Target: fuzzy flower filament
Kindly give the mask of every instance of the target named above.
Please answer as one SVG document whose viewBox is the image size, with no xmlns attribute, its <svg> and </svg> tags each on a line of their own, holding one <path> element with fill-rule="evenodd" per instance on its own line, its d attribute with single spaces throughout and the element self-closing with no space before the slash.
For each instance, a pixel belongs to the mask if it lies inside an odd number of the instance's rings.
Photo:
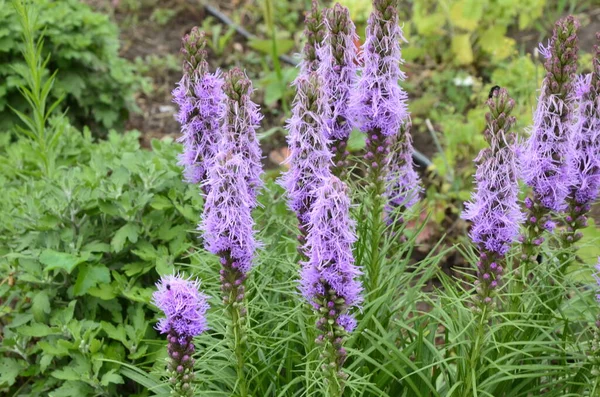
<svg viewBox="0 0 600 397">
<path fill-rule="evenodd" d="M 387 198 L 386 211 L 386 218 L 389 223 L 393 223 L 397 226 L 404 222 L 403 214 L 418 202 L 422 189 L 419 176 L 415 170 L 412 158 L 413 147 L 410 132 L 410 122 L 405 122 L 401 127 L 399 134 L 393 139 L 388 164 L 389 171 L 386 177 L 386 194 Z"/>
<path fill-rule="evenodd" d="M 547 48 L 540 47 L 546 60 L 544 64 L 547 72 L 534 115 L 534 124 L 523 154 L 523 179 L 532 189 L 533 195 L 525 201 L 528 212 L 526 219 L 526 228 L 523 238 L 523 260 L 527 271 L 528 264 L 535 261 L 537 248 L 543 241 L 542 232 L 554 230 L 555 223 L 552 219 L 552 213 L 566 209 L 566 201 L 569 191 L 571 168 L 569 164 L 573 156 L 570 141 L 570 127 L 573 117 L 573 82 L 577 66 L 577 35 L 578 23 L 570 15 L 556 23 L 553 35 Z"/>
<path fill-rule="evenodd" d="M 316 200 L 310 213 L 310 228 L 307 239 L 308 260 L 304 263 L 301 273 L 301 293 L 320 315 L 317 325 L 319 332 L 317 342 L 325 345 L 323 357 L 327 362 L 324 368 L 328 376 L 328 383 L 331 396 L 341 396 L 343 386 L 341 382 L 345 377 L 342 368 L 347 355 L 343 345 L 345 337 L 355 329 L 356 321 L 350 311 L 362 301 L 362 287 L 358 279 L 361 273 L 359 269 L 354 263 L 352 245 L 356 241 L 355 226 L 349 215 L 350 203 L 346 185 L 335 176 L 330 176 L 317 191 Z"/>
<path fill-rule="evenodd" d="M 206 296 L 199 291 L 200 284 L 197 280 L 185 279 L 178 275 L 169 275 L 161 278 L 157 285 L 157 291 L 153 293 L 152 303 L 165 314 L 165 318 L 160 319 L 156 327 L 162 334 L 167 334 L 169 361 L 168 368 L 172 393 L 178 396 L 190 396 L 194 394 L 192 383 L 194 379 L 194 361 L 192 357 L 195 351 L 195 347 L 192 338 L 207 330 L 205 314 L 209 307 Z"/>
<path fill-rule="evenodd" d="M 293 105 L 291 118 L 287 122 L 286 128 L 288 132 L 288 145 L 290 152 L 289 161 L 289 170 L 283 174 L 280 183 L 285 188 L 288 206 L 296 215 L 299 225 L 299 233 L 300 250 L 304 244 L 310 220 L 311 210 L 316 198 L 316 191 L 324 180 L 330 176 L 331 154 L 328 148 L 328 142 L 324 134 L 325 125 L 322 118 L 326 105 L 324 99 L 321 80 L 315 71 L 306 76 L 300 76 L 294 83 L 297 90 Z"/>
<path fill-rule="evenodd" d="M 511 114 L 515 103 L 504 88 L 495 91 L 487 103 L 490 110 L 486 115 L 487 126 L 484 135 L 490 146 L 482 150 L 476 159 L 477 169 L 475 177 L 476 189 L 471 202 L 467 202 L 463 218 L 473 222 L 469 236 L 478 248 L 480 257 L 477 266 L 478 281 L 476 283 L 479 300 L 482 305 L 492 305 L 494 292 L 499 287 L 506 264 L 505 257 L 519 233 L 519 229 L 524 217 L 518 202 L 518 191 L 519 167 L 515 147 L 515 135 L 509 131 L 517 120 Z"/>
<path fill-rule="evenodd" d="M 347 143 L 353 127 L 350 109 L 350 100 L 352 91 L 356 83 L 357 75 L 357 51 L 355 43 L 358 37 L 348 9 L 337 3 L 333 8 L 325 10 L 324 14 L 325 32 L 324 43 L 320 50 L 321 64 L 318 71 L 322 77 L 328 104 L 325 120 L 330 148 L 334 156 L 332 172 L 336 175 L 343 178 L 346 174 L 348 165 L 346 159 L 348 155 Z"/>
<path fill-rule="evenodd" d="M 592 73 L 578 78 L 575 85 L 576 99 L 576 109 L 577 119 L 573 126 L 572 136 L 573 156 L 572 183 L 568 200 L 568 209 L 565 217 L 566 231 L 563 235 L 563 245 L 568 247 L 581 238 L 582 234 L 576 230 L 583 228 L 587 225 L 587 213 L 597 198 L 600 190 L 600 46 L 596 45 Z M 600 42 L 600 33 L 596 37 Z"/>
<path fill-rule="evenodd" d="M 190 33 L 183 38 L 182 52 L 184 56 L 183 75 L 177 86 L 173 91 L 173 102 L 177 104 L 179 108 L 176 118 L 181 125 L 182 136 L 178 139 L 183 145 L 183 151 L 179 157 L 179 163 L 184 169 L 184 178 L 188 183 L 201 184 L 205 181 L 207 172 L 220 140 L 220 125 L 224 112 L 223 104 L 224 96 L 222 89 L 223 80 L 219 72 L 209 73 L 206 57 L 204 33 L 194 27 Z M 204 185 L 204 191 L 207 191 L 208 186 Z"/>
</svg>

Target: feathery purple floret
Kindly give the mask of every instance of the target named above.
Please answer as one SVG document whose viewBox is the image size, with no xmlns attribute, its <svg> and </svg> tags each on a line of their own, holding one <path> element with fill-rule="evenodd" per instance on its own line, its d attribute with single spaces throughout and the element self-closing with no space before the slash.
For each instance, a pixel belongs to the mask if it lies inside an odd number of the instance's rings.
<svg viewBox="0 0 600 397">
<path fill-rule="evenodd" d="M 331 140 L 331 149 L 334 154 L 334 174 L 339 175 L 344 175 L 347 165 L 345 160 L 348 154 L 346 148 L 348 139 L 353 128 L 351 115 L 349 107 L 351 95 L 357 80 L 357 51 L 355 43 L 358 37 L 348 9 L 336 3 L 334 7 L 324 12 L 325 34 L 324 43 L 319 52 L 321 63 L 318 71 L 323 80 L 325 96 L 328 102 L 326 110 L 325 121 L 328 127 L 326 137 Z"/>
<path fill-rule="evenodd" d="M 488 304 L 492 302 L 492 291 L 499 286 L 501 276 L 506 265 L 504 258 L 519 233 L 520 226 L 524 219 L 518 201 L 520 171 L 518 162 L 516 140 L 510 129 L 516 122 L 515 117 L 510 115 L 514 107 L 515 103 L 505 89 L 495 90 L 487 103 L 490 109 L 486 116 L 487 125 L 484 135 L 490 146 L 482 150 L 476 159 L 477 169 L 475 177 L 476 189 L 471 202 L 467 203 L 463 218 L 472 221 L 470 236 L 479 249 L 480 259 L 477 265 L 478 275 L 477 291 L 483 303 Z"/>
<path fill-rule="evenodd" d="M 198 280 L 186 279 L 178 275 L 168 275 L 162 277 L 157 284 L 157 291 L 153 293 L 153 298 L 152 303 L 162 311 L 163 311 L 166 317 L 159 320 L 156 328 L 162 333 L 175 333 L 182 344 L 187 338 L 196 336 L 207 330 L 207 325 L 205 314 L 209 307 L 206 296 L 199 291 L 200 284 Z"/>
<path fill-rule="evenodd" d="M 251 172 L 250 166 L 242 154 L 237 154 L 232 151 L 219 153 L 215 158 L 208 177 L 208 182 L 211 188 L 206 200 L 201 228 L 204 233 L 205 247 L 210 252 L 225 258 L 236 271 L 245 274 L 251 269 L 255 251 L 257 247 L 253 228 L 254 222 L 250 212 L 256 205 L 256 199 L 249 194 L 246 176 Z"/>
<path fill-rule="evenodd" d="M 280 183 L 285 188 L 289 207 L 297 216 L 301 233 L 305 235 L 307 231 L 306 227 L 310 220 L 310 212 L 316 196 L 316 191 L 320 185 L 330 174 L 331 154 L 328 148 L 324 132 L 325 126 L 322 117 L 326 105 L 323 96 L 321 80 L 315 71 L 307 76 L 298 78 L 294 84 L 297 90 L 292 109 L 292 117 L 287 121 L 288 143 L 290 154 L 288 160 L 290 168 L 283 175 Z"/>
<path fill-rule="evenodd" d="M 600 188 L 600 47 L 596 45 L 596 57 L 594 61 L 594 72 L 585 76 L 580 76 L 576 82 L 576 98 L 578 122 L 574 126 L 572 133 L 573 156 L 573 176 L 571 190 L 571 197 L 575 206 L 584 206 L 592 204 L 598 196 Z M 597 37 L 600 41 L 600 33 Z"/>
<path fill-rule="evenodd" d="M 557 22 L 553 35 L 547 48 L 540 49 L 546 59 L 545 66 L 547 72 L 534 116 L 534 124 L 523 155 L 523 179 L 533 190 L 533 202 L 548 211 L 560 211 L 566 208 L 566 199 L 569 193 L 570 171 L 569 163 L 572 156 L 569 140 L 574 95 L 572 86 L 577 66 L 577 35 L 578 23 L 570 16 Z"/>
<path fill-rule="evenodd" d="M 179 157 L 179 165 L 184 166 L 184 179 L 189 183 L 197 184 L 204 182 L 211 161 L 216 151 L 220 136 L 220 125 L 224 112 L 223 102 L 225 97 L 222 90 L 223 80 L 219 72 L 213 73 L 208 73 L 208 65 L 206 61 L 205 40 L 203 32 L 199 32 L 197 28 L 193 28 L 190 34 L 183 38 L 182 51 L 184 55 L 184 74 L 177 86 L 172 92 L 173 102 L 177 104 L 179 108 L 176 118 L 181 125 L 182 136 L 178 140 L 183 143 L 183 151 Z"/>
<path fill-rule="evenodd" d="M 412 146 L 412 138 L 410 134 L 410 123 L 406 122 L 401 127 L 399 134 L 393 138 L 388 164 L 389 170 L 386 179 L 386 194 L 387 198 L 386 215 L 389 221 L 394 221 L 394 211 L 399 211 L 403 212 L 416 204 L 419 200 L 422 189 L 419 176 L 415 170 L 412 158 L 413 147 Z M 396 221 L 403 222 L 403 219 L 396 219 Z"/>
<path fill-rule="evenodd" d="M 301 290 L 303 295 L 316 309 L 327 308 L 326 319 L 333 318 L 346 328 L 348 332 L 352 331 L 352 322 L 345 316 L 339 319 L 339 315 L 346 315 L 348 309 L 359 304 L 362 300 L 361 294 L 362 288 L 358 278 L 361 273 L 358 267 L 354 264 L 352 246 L 356 239 L 355 230 L 355 222 L 349 217 L 350 202 L 347 192 L 347 187 L 336 177 L 332 176 L 328 179 L 324 180 L 317 192 L 316 200 L 310 213 L 310 228 L 306 243 L 309 259 L 304 264 L 301 274 Z"/>
<path fill-rule="evenodd" d="M 364 65 L 353 99 L 352 110 L 356 117 L 356 121 L 362 132 L 380 134 L 386 137 L 397 135 L 401 125 L 408 116 L 406 92 L 398 85 L 399 81 L 405 80 L 405 75 L 399 68 L 402 63 L 400 42 L 405 40 L 402 30 L 398 23 L 397 0 L 373 0 L 373 10 L 368 20 L 366 35 L 362 56 Z"/>
<path fill-rule="evenodd" d="M 261 159 L 262 154 L 256 134 L 262 117 L 259 106 L 251 100 L 253 89 L 251 80 L 238 68 L 234 68 L 225 75 L 224 91 L 226 95 L 224 120 L 222 130 L 222 139 L 219 146 L 219 152 L 240 155 L 246 165 L 245 177 L 250 197 L 249 203 L 251 208 L 256 207 L 256 199 L 263 185 L 261 177 L 263 172 Z"/>
</svg>

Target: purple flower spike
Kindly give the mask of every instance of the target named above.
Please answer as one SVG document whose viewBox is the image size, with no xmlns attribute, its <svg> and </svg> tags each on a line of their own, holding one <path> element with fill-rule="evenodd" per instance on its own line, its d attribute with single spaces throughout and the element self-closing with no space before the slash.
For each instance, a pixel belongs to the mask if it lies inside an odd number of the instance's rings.
<svg viewBox="0 0 600 397">
<path fill-rule="evenodd" d="M 249 190 L 247 182 L 252 165 L 248 163 L 244 155 L 230 151 L 220 153 L 216 156 L 208 178 L 211 189 L 207 197 L 201 228 L 204 233 L 205 246 L 208 251 L 221 257 L 227 281 L 233 283 L 251 269 L 254 253 L 257 247 L 253 229 L 254 222 L 251 215 L 251 209 L 257 205 Z M 237 273 L 231 281 L 228 272 Z"/>
<path fill-rule="evenodd" d="M 183 38 L 182 52 L 184 55 L 183 76 L 172 93 L 174 103 L 178 104 L 179 110 L 176 117 L 181 126 L 182 135 L 178 140 L 183 143 L 183 151 L 179 158 L 179 165 L 184 166 L 184 178 L 188 183 L 199 184 L 205 181 L 208 168 L 217 148 L 220 137 L 220 124 L 224 114 L 223 102 L 225 97 L 222 90 L 223 80 L 219 72 L 209 73 L 206 60 L 205 41 L 204 33 L 194 27 L 190 33 Z M 205 191 L 209 187 L 205 186 Z"/>
<path fill-rule="evenodd" d="M 347 170 L 346 158 L 348 154 L 347 149 L 347 142 L 353 128 L 349 107 L 351 94 L 357 79 L 357 51 L 355 43 L 358 39 L 348 8 L 336 3 L 334 7 L 325 11 L 324 23 L 326 27 L 324 43 L 320 50 L 321 65 L 318 70 L 323 79 L 328 106 L 326 110 L 325 122 L 328 126 L 327 137 L 330 141 L 331 149 L 334 154 L 333 165 L 333 171 L 335 175 L 343 177 Z"/>
<path fill-rule="evenodd" d="M 222 131 L 222 140 L 220 144 L 219 152 L 240 155 L 246 165 L 246 173 L 244 174 L 250 199 L 248 203 L 252 209 L 257 205 L 256 199 L 263 185 L 261 178 L 263 172 L 261 159 L 262 154 L 256 134 L 262 117 L 259 106 L 250 99 L 253 92 L 252 83 L 244 73 L 238 68 L 232 68 L 225 76 L 224 90 L 227 98 L 225 102 L 226 109 Z"/>
<path fill-rule="evenodd" d="M 479 284 L 478 289 L 480 301 L 485 304 L 492 303 L 491 297 L 499 282 L 502 268 L 505 264 L 504 258 L 513 243 L 518 237 L 520 225 L 525 219 L 518 203 L 518 191 L 519 167 L 516 153 L 515 136 L 509 131 L 517 120 L 511 114 L 515 104 L 505 89 L 494 90 L 493 96 L 487 102 L 491 112 L 486 114 L 487 128 L 483 134 L 491 147 L 482 150 L 476 159 L 477 169 L 475 177 L 476 189 L 471 202 L 466 202 L 466 209 L 462 216 L 473 223 L 469 236 L 479 249 L 481 260 L 478 265 Z"/>
<path fill-rule="evenodd" d="M 574 99 L 573 90 L 573 85 L 577 64 L 577 35 L 578 23 L 571 16 L 557 22 L 553 36 L 545 53 L 547 57 L 545 67 L 548 73 L 544 80 L 542 90 L 534 116 L 534 124 L 523 154 L 523 173 L 524 181 L 532 188 L 534 205 L 542 208 L 546 212 L 563 210 L 566 205 L 566 199 L 568 194 L 571 151 L 569 142 L 570 124 L 573 118 L 572 112 Z"/>
<path fill-rule="evenodd" d="M 331 176 L 322 182 L 317 192 L 316 199 L 310 214 L 310 227 L 306 246 L 309 257 L 301 272 L 301 293 L 323 317 L 316 323 L 321 334 L 333 349 L 328 361 L 336 363 L 336 373 L 340 370 L 345 359 L 345 354 L 340 355 L 341 342 L 345 336 L 355 328 L 356 323 L 349 311 L 362 301 L 362 287 L 358 278 L 362 273 L 354 263 L 352 246 L 356 239 L 354 222 L 349 217 L 350 202 L 346 185 L 335 176 Z"/>
<path fill-rule="evenodd" d="M 169 361 L 168 370 L 172 375 L 170 381 L 173 394 L 179 396 L 191 396 L 195 394 L 192 385 L 194 375 L 194 361 L 191 357 L 195 351 L 195 347 L 192 338 L 207 330 L 207 325 L 205 314 L 209 307 L 206 296 L 199 291 L 200 284 L 198 280 L 186 279 L 178 275 L 169 275 L 162 278 L 157 284 L 157 291 L 153 293 L 152 303 L 162 311 L 166 317 L 159 320 L 156 328 L 162 333 L 167 333 Z"/>
<path fill-rule="evenodd" d="M 398 81 L 404 81 L 406 76 L 399 67 L 402 63 L 400 42 L 406 42 L 398 22 L 397 6 L 398 0 L 373 0 L 373 10 L 368 20 L 365 43 L 363 45 L 363 57 L 364 65 L 353 100 L 353 112 L 356 116 L 359 127 L 364 133 L 376 135 L 376 139 L 372 139 L 371 144 L 378 142 L 372 147 L 377 148 L 384 138 L 393 136 L 397 134 L 401 125 L 408 116 L 406 92 L 398 85 Z"/>
<path fill-rule="evenodd" d="M 523 179 L 532 189 L 533 195 L 527 218 L 535 217 L 536 223 L 527 223 L 522 257 L 527 258 L 525 262 L 525 271 L 536 254 L 538 248 L 534 243 L 547 227 L 552 227 L 551 216 L 553 212 L 563 211 L 566 207 L 572 177 L 573 147 L 571 143 L 572 124 L 574 119 L 573 110 L 575 99 L 573 84 L 577 66 L 577 30 L 579 25 L 573 17 L 569 16 L 560 20 L 556 23 L 553 35 L 547 47 L 542 52 L 546 60 L 544 65 L 547 71 L 534 116 L 534 124 L 522 155 Z"/>
<path fill-rule="evenodd" d="M 573 230 L 566 233 L 566 238 L 570 237 L 572 241 L 576 241 L 576 230 L 587 225 L 586 214 L 591 204 L 597 199 L 600 189 L 600 57 L 600 46 L 596 45 L 592 73 L 584 76 L 579 76 L 575 84 L 576 117 L 572 127 L 571 143 L 573 151 L 572 166 L 572 184 L 570 188 L 569 206 L 565 220 Z M 600 32 L 595 36 L 600 42 Z"/>
<path fill-rule="evenodd" d="M 416 204 L 422 191 L 422 187 L 420 184 L 420 179 L 414 168 L 412 157 L 413 146 L 410 131 L 410 123 L 407 122 L 401 126 L 400 133 L 394 137 L 388 162 L 389 171 L 387 176 L 386 185 L 386 195 L 388 199 L 386 210 L 386 217 L 389 223 L 394 222 L 401 223 L 403 220 L 402 216 L 395 218 Z"/>
<path fill-rule="evenodd" d="M 310 212 L 316 196 L 316 192 L 323 180 L 329 177 L 330 173 L 331 157 L 323 130 L 325 126 L 321 117 L 326 105 L 323 98 L 321 81 L 317 73 L 314 72 L 305 77 L 300 76 L 294 83 L 297 91 L 292 110 L 292 117 L 287 121 L 288 139 L 288 145 L 290 150 L 289 163 L 290 169 L 282 175 L 280 183 L 285 188 L 289 207 L 297 216 L 301 233 L 301 246 L 307 232 L 310 219 Z"/>
</svg>

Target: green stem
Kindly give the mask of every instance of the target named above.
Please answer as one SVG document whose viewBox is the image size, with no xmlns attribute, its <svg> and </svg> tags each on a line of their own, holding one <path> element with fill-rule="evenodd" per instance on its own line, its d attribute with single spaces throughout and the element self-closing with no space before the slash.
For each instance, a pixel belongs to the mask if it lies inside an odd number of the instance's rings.
<svg viewBox="0 0 600 397">
<path fill-rule="evenodd" d="M 384 204 L 385 185 L 384 181 L 387 150 L 389 145 L 386 138 L 377 131 L 373 131 L 369 138 L 368 152 L 366 157 L 367 161 L 369 187 L 371 203 L 371 209 L 369 237 L 370 241 L 370 250 L 367 257 L 368 285 L 370 294 L 380 287 L 380 274 L 382 265 L 385 258 L 381 251 L 382 238 L 385 228 L 385 223 L 383 218 L 385 202 Z M 383 151 L 377 150 L 384 147 Z"/>
<path fill-rule="evenodd" d="M 245 346 L 243 323 L 243 316 L 240 315 L 240 310 L 241 304 L 234 303 L 229 305 L 229 311 L 231 318 L 231 322 L 233 335 L 234 349 L 236 360 L 236 370 L 238 382 L 237 384 L 237 388 L 240 397 L 246 397 L 248 394 L 247 385 L 244 370 L 245 361 L 244 358 L 244 344 Z"/>
</svg>

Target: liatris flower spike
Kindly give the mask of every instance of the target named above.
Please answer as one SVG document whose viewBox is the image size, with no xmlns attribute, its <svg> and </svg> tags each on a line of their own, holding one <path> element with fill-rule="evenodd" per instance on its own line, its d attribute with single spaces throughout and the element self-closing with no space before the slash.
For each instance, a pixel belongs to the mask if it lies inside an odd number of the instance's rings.
<svg viewBox="0 0 600 397">
<path fill-rule="evenodd" d="M 510 98 L 506 90 L 502 88 L 494 91 L 487 103 L 490 109 L 486 116 L 487 125 L 484 135 L 490 146 L 482 150 L 476 160 L 477 168 L 475 177 L 476 189 L 471 202 L 466 203 L 466 210 L 462 217 L 473 222 L 470 237 L 478 247 L 480 258 L 477 264 L 477 291 L 481 304 L 492 305 L 494 291 L 499 287 L 501 276 L 506 266 L 505 256 L 518 235 L 520 226 L 524 218 L 518 202 L 518 191 L 519 168 L 515 151 L 515 135 L 509 131 L 517 120 L 511 114 L 515 104 L 514 100 Z"/>
<path fill-rule="evenodd" d="M 333 164 L 333 173 L 340 177 L 344 177 L 347 171 L 348 165 L 345 159 L 348 155 L 347 142 L 353 128 L 349 107 L 351 94 L 357 79 L 357 50 L 355 42 L 359 40 L 348 9 L 336 3 L 334 7 L 324 11 L 325 34 L 324 43 L 320 50 L 321 65 L 318 70 L 323 79 L 323 83 L 328 104 L 326 111 L 325 121 L 328 127 L 327 132 L 331 150 L 334 155 Z"/>
<path fill-rule="evenodd" d="M 301 290 L 303 295 L 321 316 L 317 323 L 319 334 L 317 342 L 325 344 L 324 357 L 328 362 L 324 367 L 329 377 L 330 395 L 335 396 L 341 395 L 341 382 L 345 377 L 341 370 L 347 354 L 342 345 L 346 335 L 356 327 L 356 321 L 349 311 L 361 302 L 362 287 L 358 279 L 361 273 L 359 269 L 354 263 L 352 245 L 356 239 L 355 232 L 355 224 L 349 217 L 350 202 L 345 184 L 336 177 L 332 176 L 323 182 L 318 190 L 310 218 L 310 228 L 307 240 L 307 251 L 310 258 L 304 264 L 301 274 Z"/>
<path fill-rule="evenodd" d="M 573 159 L 570 193 L 568 201 L 569 205 L 565 220 L 567 229 L 563 237 L 565 246 L 569 246 L 581 238 L 581 233 L 577 231 L 587 225 L 587 213 L 598 196 L 600 189 L 600 46 L 596 45 L 592 73 L 578 78 L 575 84 L 576 102 L 576 120 L 573 125 L 572 135 Z M 600 33 L 596 37 L 600 42 Z"/>
<path fill-rule="evenodd" d="M 395 223 L 398 227 L 404 220 L 403 213 L 412 207 L 418 202 L 422 187 L 420 184 L 420 179 L 414 167 L 412 156 L 413 149 L 412 140 L 410 133 L 410 122 L 405 122 L 401 127 L 400 132 L 397 136 L 393 138 L 388 164 L 389 170 L 386 179 L 386 194 L 387 198 L 386 217 L 388 223 Z"/>
<path fill-rule="evenodd" d="M 362 57 L 364 64 L 360 78 L 353 94 L 351 107 L 357 127 L 367 135 L 365 140 L 367 152 L 364 157 L 366 162 L 368 187 L 370 201 L 369 228 L 367 233 L 369 240 L 366 258 L 363 260 L 369 292 L 381 291 L 380 276 L 385 260 L 382 243 L 382 237 L 385 233 L 385 224 L 384 219 L 386 182 L 388 169 L 388 156 L 390 147 L 402 124 L 408 121 L 407 95 L 398 83 L 406 78 L 399 68 L 402 62 L 400 42 L 405 40 L 401 29 L 398 23 L 397 0 L 373 0 L 373 9 L 367 23 L 365 43 L 363 45 Z M 377 294 L 369 293 L 369 297 L 377 300 Z"/>
<path fill-rule="evenodd" d="M 174 395 L 181 396 L 193 396 L 194 364 L 193 354 L 196 350 L 192 339 L 208 329 L 205 314 L 209 307 L 206 296 L 199 291 L 200 283 L 196 280 L 186 279 L 178 275 L 169 275 L 161 278 L 157 285 L 157 291 L 153 293 L 153 304 L 165 313 L 166 318 L 159 319 L 157 328 L 160 332 L 167 335 L 168 344 L 170 384 Z"/>
<path fill-rule="evenodd" d="M 574 96 L 573 91 L 573 82 L 577 66 L 577 36 L 578 22 L 570 16 L 557 22 L 551 39 L 547 48 L 541 47 L 542 53 L 546 59 L 545 66 L 547 72 L 534 116 L 534 124 L 523 154 L 523 180 L 532 188 L 533 194 L 531 198 L 527 198 L 525 204 L 529 211 L 526 222 L 526 231 L 523 237 L 523 259 L 526 271 L 529 263 L 535 261 L 537 246 L 543 242 L 542 234 L 544 230 L 552 231 L 555 226 L 551 214 L 565 209 L 567 196 L 569 192 L 571 168 L 569 164 L 573 157 L 570 141 L 570 132 L 573 115 Z"/>
<path fill-rule="evenodd" d="M 190 33 L 183 38 L 182 52 L 184 56 L 183 75 L 173 93 L 173 101 L 178 105 L 179 109 L 176 117 L 181 125 L 182 136 L 178 140 L 183 143 L 183 151 L 179 158 L 179 164 L 184 167 L 184 178 L 188 183 L 200 184 L 205 181 L 208 168 L 217 148 L 220 137 L 220 126 L 224 113 L 223 103 L 224 97 L 222 90 L 223 81 L 219 72 L 209 73 L 206 57 L 204 33 L 199 31 L 195 26 Z M 205 192 L 209 186 L 204 185 Z"/>
<path fill-rule="evenodd" d="M 323 180 L 330 176 L 331 154 L 328 149 L 327 142 L 324 132 L 325 126 L 322 117 L 326 104 L 324 100 L 321 80 L 316 72 L 312 73 L 305 77 L 300 76 L 294 83 L 297 90 L 292 109 L 292 117 L 288 120 L 286 128 L 288 132 L 288 145 L 290 150 L 289 163 L 289 170 L 284 173 L 280 182 L 285 189 L 289 208 L 295 213 L 298 219 L 300 232 L 299 239 L 301 249 L 304 244 L 310 218 L 310 212 L 316 197 L 316 192 Z"/>
<path fill-rule="evenodd" d="M 255 192 L 249 190 L 248 181 L 254 179 L 247 177 L 255 172 L 247 159 L 247 153 L 239 153 L 232 150 L 218 153 L 210 170 L 208 180 L 211 188 L 207 198 L 201 227 L 204 231 L 205 246 L 208 251 L 219 256 L 222 267 L 220 277 L 223 300 L 230 318 L 228 329 L 228 339 L 231 344 L 231 349 L 235 356 L 237 376 L 237 390 L 240 395 L 247 395 L 244 365 L 245 337 L 244 319 L 246 315 L 245 298 L 245 281 L 252 266 L 257 244 L 255 240 L 253 228 L 254 223 L 251 214 L 252 208 L 256 206 Z"/>
<path fill-rule="evenodd" d="M 262 154 L 256 134 L 262 117 L 259 106 L 250 99 L 253 92 L 252 81 L 238 68 L 234 68 L 225 75 L 224 91 L 226 95 L 225 108 L 226 108 L 222 132 L 223 137 L 220 145 L 219 152 L 229 152 L 240 155 L 247 164 L 246 180 L 250 197 L 249 205 L 253 209 L 257 204 L 256 199 L 263 185 L 261 178 L 263 172 L 261 159 Z"/>
<path fill-rule="evenodd" d="M 369 181 L 375 184 L 378 195 L 382 194 L 384 189 L 383 170 L 387 162 L 387 156 L 392 139 L 398 132 L 402 123 L 408 119 L 407 96 L 405 92 L 397 83 L 405 79 L 405 74 L 399 69 L 402 62 L 400 42 L 405 40 L 401 29 L 398 23 L 397 0 L 373 0 L 373 10 L 368 20 L 366 32 L 366 40 L 363 46 L 363 55 L 364 67 L 352 100 L 353 112 L 356 116 L 356 121 L 361 131 L 367 134 L 367 152 L 365 156 L 369 170 Z"/>
</svg>

